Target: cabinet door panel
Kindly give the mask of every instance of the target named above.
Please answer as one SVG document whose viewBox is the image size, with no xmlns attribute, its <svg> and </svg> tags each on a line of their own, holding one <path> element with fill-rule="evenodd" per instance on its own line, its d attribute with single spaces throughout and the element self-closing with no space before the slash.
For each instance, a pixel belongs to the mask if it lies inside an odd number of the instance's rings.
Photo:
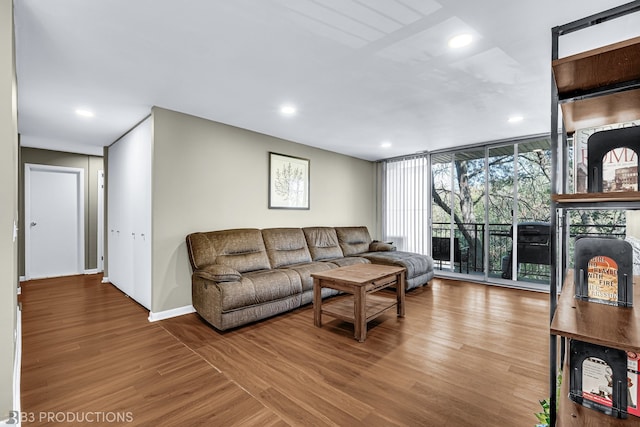
<svg viewBox="0 0 640 427">
<path fill-rule="evenodd" d="M 108 271 L 110 282 L 148 309 L 151 305 L 151 146 L 151 121 L 147 119 L 109 148 L 108 178 L 108 215 L 109 247 Z"/>
<path fill-rule="evenodd" d="M 150 119 L 138 126 L 135 144 L 132 144 L 130 157 L 133 161 L 128 172 L 131 182 L 132 193 L 131 208 L 132 228 L 134 233 L 133 258 L 135 265 L 133 277 L 134 277 L 135 287 L 133 298 L 149 310 L 151 306 L 151 172 L 151 157 L 152 146 Z"/>
</svg>

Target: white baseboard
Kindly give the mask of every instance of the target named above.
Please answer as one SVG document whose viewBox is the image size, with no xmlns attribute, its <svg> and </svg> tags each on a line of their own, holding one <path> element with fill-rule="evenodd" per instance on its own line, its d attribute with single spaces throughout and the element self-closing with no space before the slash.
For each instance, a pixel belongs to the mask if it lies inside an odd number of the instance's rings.
<svg viewBox="0 0 640 427">
<path fill-rule="evenodd" d="M 105 276 L 102 279 L 101 283 L 109 283 L 109 278 Z"/>
<path fill-rule="evenodd" d="M 191 313 L 195 312 L 195 308 L 191 305 L 181 307 L 169 310 L 158 312 L 150 312 L 149 314 L 148 321 L 153 322 L 158 321 Z"/>
<path fill-rule="evenodd" d="M 27 281 L 26 276 L 20 276 L 19 279 L 20 283 L 21 282 Z"/>
<path fill-rule="evenodd" d="M 21 286 L 18 286 L 17 289 L 17 295 L 21 295 Z"/>
<path fill-rule="evenodd" d="M 21 377 L 21 363 L 22 351 L 21 310 L 19 306 L 16 311 L 15 349 L 14 363 L 13 386 L 13 409 L 14 413 L 20 413 L 21 409 L 20 389 Z M 18 425 L 20 425 L 20 421 L 18 419 Z"/>
<path fill-rule="evenodd" d="M 84 274 L 86 275 L 97 274 L 100 272 L 97 268 L 95 269 L 84 270 Z"/>
</svg>

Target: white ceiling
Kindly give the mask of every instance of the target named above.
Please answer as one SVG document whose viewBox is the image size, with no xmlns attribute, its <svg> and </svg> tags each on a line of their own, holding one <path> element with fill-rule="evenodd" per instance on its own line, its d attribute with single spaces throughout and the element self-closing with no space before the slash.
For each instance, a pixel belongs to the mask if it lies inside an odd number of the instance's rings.
<svg viewBox="0 0 640 427">
<path fill-rule="evenodd" d="M 102 147 L 110 144 L 148 114 L 154 105 L 368 160 L 549 132 L 551 28 L 627 2 L 608 0 L 151 0 L 15 0 L 19 130 L 23 146 L 102 155 Z M 447 38 L 464 31 L 474 34 L 474 44 L 454 52 L 447 47 Z M 298 115 L 283 118 L 277 110 L 285 101 L 298 105 Z M 81 118 L 73 112 L 79 107 L 95 111 L 95 118 Z M 525 120 L 514 124 L 506 122 L 510 115 L 522 115 Z M 640 21 L 622 24 L 637 32 Z M 383 140 L 393 143 L 390 148 L 381 148 Z"/>
</svg>

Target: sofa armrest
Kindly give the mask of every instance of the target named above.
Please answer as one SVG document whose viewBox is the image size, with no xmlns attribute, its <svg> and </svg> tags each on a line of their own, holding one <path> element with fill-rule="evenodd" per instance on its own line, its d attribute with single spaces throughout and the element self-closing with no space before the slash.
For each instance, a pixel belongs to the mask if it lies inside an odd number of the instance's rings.
<svg viewBox="0 0 640 427">
<path fill-rule="evenodd" d="M 393 251 L 397 249 L 392 243 L 393 242 L 385 242 L 375 241 L 375 240 L 370 243 L 369 247 L 369 251 L 372 252 Z"/>
<path fill-rule="evenodd" d="M 216 282 L 233 282 L 241 280 L 241 274 L 236 270 L 228 266 L 222 265 L 209 265 L 193 272 L 194 275 L 198 277 Z"/>
</svg>

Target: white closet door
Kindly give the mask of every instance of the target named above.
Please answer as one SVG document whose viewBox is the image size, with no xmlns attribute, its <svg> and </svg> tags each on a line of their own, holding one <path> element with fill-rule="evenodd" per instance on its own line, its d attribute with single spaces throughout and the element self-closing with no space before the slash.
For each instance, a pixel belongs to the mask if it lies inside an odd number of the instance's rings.
<svg viewBox="0 0 640 427">
<path fill-rule="evenodd" d="M 133 293 L 133 281 L 128 278 L 132 275 L 132 253 L 129 236 L 130 230 L 128 215 L 126 208 L 128 204 L 129 195 L 127 190 L 126 179 L 127 155 L 126 144 L 121 140 L 109 148 L 108 176 L 108 217 L 109 241 L 108 252 L 109 280 L 130 297 Z"/>
<path fill-rule="evenodd" d="M 109 254 L 109 281 L 147 309 L 151 308 L 151 150 L 152 146 L 151 135 L 151 120 L 147 119 L 109 148 L 108 176 Z"/>
<path fill-rule="evenodd" d="M 151 120 L 149 119 L 137 127 L 136 140 L 132 147 L 130 159 L 135 159 L 130 169 L 131 193 L 133 197 L 131 201 L 132 215 L 133 258 L 135 265 L 133 276 L 135 287 L 133 298 L 149 310 L 151 306 L 151 163 L 152 157 Z"/>
</svg>

